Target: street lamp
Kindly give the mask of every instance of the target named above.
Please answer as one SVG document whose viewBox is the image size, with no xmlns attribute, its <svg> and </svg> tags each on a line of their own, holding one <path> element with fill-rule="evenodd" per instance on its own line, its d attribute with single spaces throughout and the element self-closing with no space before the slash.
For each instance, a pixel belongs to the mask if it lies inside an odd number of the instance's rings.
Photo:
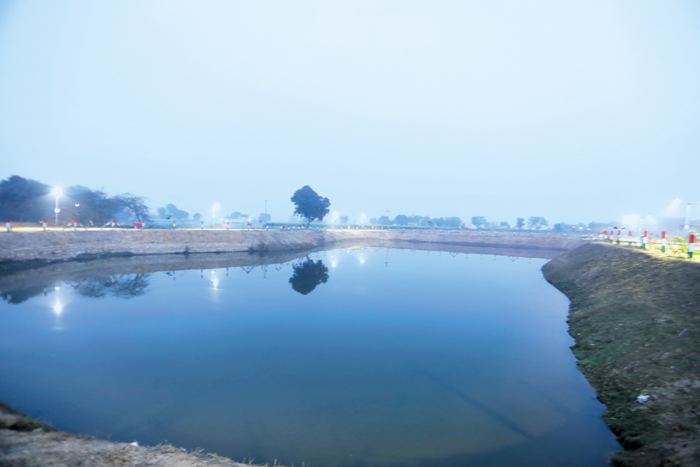
<svg viewBox="0 0 700 467">
<path fill-rule="evenodd" d="M 55 187 L 52 192 L 53 194 L 56 198 L 56 202 L 54 211 L 55 213 L 55 222 L 57 228 L 58 226 L 58 216 L 60 211 L 59 206 L 59 198 L 63 193 L 61 188 L 59 187 Z"/>
<path fill-rule="evenodd" d="M 686 210 L 686 216 L 684 226 L 684 231 L 688 231 L 690 228 L 690 217 L 691 209 L 693 204 L 700 204 L 700 202 L 696 202 L 698 203 L 687 203 Z"/>
</svg>

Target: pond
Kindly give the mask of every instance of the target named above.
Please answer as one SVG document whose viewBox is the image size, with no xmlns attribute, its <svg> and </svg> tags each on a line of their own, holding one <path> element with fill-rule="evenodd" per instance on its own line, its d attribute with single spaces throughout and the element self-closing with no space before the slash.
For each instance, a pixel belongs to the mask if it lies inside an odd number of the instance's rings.
<svg viewBox="0 0 700 467">
<path fill-rule="evenodd" d="M 41 283 L 41 270 L 32 274 L 32 285 L 3 291 L 0 307 L 0 400 L 64 430 L 142 444 L 170 443 L 191 450 L 198 448 L 240 461 L 301 466 L 605 466 L 611 452 L 621 449 L 600 416 L 606 410 L 576 366 L 566 322 L 569 300 L 545 281 L 540 270 L 544 259 L 397 249 L 364 249 L 318 252 L 276 264 L 227 267 L 221 261 L 193 270 L 142 272 L 93 269 L 88 278 L 75 274 Z"/>
</svg>

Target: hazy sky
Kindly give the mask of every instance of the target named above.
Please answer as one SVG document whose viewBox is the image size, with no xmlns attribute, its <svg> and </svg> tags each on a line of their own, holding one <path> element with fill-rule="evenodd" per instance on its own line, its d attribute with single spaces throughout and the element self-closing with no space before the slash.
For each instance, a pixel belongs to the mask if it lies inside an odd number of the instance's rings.
<svg viewBox="0 0 700 467">
<path fill-rule="evenodd" d="M 63 187 L 80 184 L 114 193 L 128 192 L 146 196 L 153 209 L 171 201 L 183 210 L 211 215 L 211 206 L 218 201 L 224 213 L 238 210 L 257 216 L 268 199 L 268 213 L 286 221 L 294 209 L 289 199 L 295 190 L 307 184 L 332 201 L 332 209 L 350 217 L 407 214 L 469 217 L 482 214 L 493 222 L 537 215 L 554 222 L 614 220 L 630 214 L 659 215 L 673 200 L 700 201 L 700 2 L 692 1 L 387 1 L 312 2 L 156 1 L 0 1 L 0 179 L 16 174 Z"/>
</svg>

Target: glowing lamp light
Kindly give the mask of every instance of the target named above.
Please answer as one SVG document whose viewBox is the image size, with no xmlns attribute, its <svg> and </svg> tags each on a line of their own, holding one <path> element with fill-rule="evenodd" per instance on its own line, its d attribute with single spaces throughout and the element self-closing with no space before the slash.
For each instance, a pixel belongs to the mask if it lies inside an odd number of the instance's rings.
<svg viewBox="0 0 700 467">
<path fill-rule="evenodd" d="M 215 220 L 216 218 L 216 213 L 220 208 L 220 204 L 217 202 L 213 204 L 212 211 L 212 216 Z"/>
<path fill-rule="evenodd" d="M 59 187 L 55 187 L 52 191 L 52 192 L 55 197 L 59 197 L 62 196 L 63 192 L 61 188 Z"/>
<path fill-rule="evenodd" d="M 63 309 L 63 306 L 59 303 L 61 302 L 56 302 L 56 303 L 53 308 L 53 311 L 58 315 L 60 315 Z"/>
</svg>

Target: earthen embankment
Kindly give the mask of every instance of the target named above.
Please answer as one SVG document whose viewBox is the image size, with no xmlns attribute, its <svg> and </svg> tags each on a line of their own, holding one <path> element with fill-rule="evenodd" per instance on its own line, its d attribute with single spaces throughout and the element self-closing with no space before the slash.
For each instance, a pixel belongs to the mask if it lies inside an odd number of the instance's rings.
<svg viewBox="0 0 700 467">
<path fill-rule="evenodd" d="M 485 232 L 400 231 L 374 230 L 309 230 L 287 231 L 245 230 L 78 230 L 68 231 L 3 232 L 0 236 L 0 262 L 46 261 L 50 262 L 63 261 L 84 257 L 96 257 L 125 254 L 136 255 L 210 253 L 227 253 L 249 251 L 263 252 L 301 250 L 310 250 L 332 245 L 385 246 L 390 242 L 430 243 L 437 244 L 488 247 L 515 247 L 523 249 L 567 251 L 586 243 L 584 239 L 538 235 L 525 235 Z"/>
<path fill-rule="evenodd" d="M 596 390 L 599 398 L 607 407 L 604 418 L 626 451 L 613 454 L 612 465 L 621 467 L 684 466 L 700 465 L 700 277 L 700 265 L 684 260 L 650 255 L 642 250 L 603 244 L 590 244 L 561 255 L 544 265 L 543 272 L 547 280 L 571 299 L 569 319 L 570 331 L 576 342 L 572 349 L 578 360 L 578 366 Z"/>
</svg>

